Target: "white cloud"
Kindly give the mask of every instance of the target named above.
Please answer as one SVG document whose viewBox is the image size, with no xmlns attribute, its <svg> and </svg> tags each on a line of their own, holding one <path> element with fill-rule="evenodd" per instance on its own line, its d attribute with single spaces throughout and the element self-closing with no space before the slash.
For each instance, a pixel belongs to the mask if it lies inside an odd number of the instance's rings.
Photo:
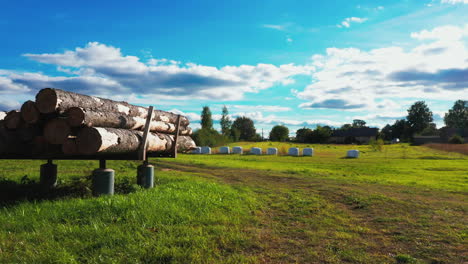
<svg viewBox="0 0 468 264">
<path fill-rule="evenodd" d="M 468 0 L 441 0 L 441 3 L 456 4 L 468 4 Z"/>
<path fill-rule="evenodd" d="M 285 25 L 269 24 L 263 24 L 265 25 L 261 25 L 265 28 L 273 29 L 276 30 L 283 31 L 285 30 L 287 26 Z"/>
<path fill-rule="evenodd" d="M 318 70 L 312 74 L 313 82 L 302 91 L 297 93 L 297 97 L 310 101 L 299 105 L 304 108 L 326 108 L 353 111 L 369 111 L 383 113 L 397 107 L 394 101 L 407 98 L 447 100 L 468 99 L 468 50 L 467 43 L 459 36 L 465 34 L 467 27 L 454 27 L 450 26 L 413 33 L 412 37 L 421 41 L 418 45 L 409 50 L 394 46 L 366 51 L 354 48 L 329 48 L 325 55 L 316 55 L 312 56 L 313 64 Z"/>
<path fill-rule="evenodd" d="M 90 42 L 83 48 L 79 47 L 72 51 L 52 54 L 25 54 L 24 56 L 39 62 L 55 65 L 62 71 L 75 76 L 64 76 L 52 77 L 37 73 L 10 73 L 0 75 L 0 92 L 8 83 L 8 89 L 20 88 L 33 90 L 49 86 L 97 95 L 112 96 L 133 94 L 146 95 L 153 95 L 170 100 L 208 99 L 223 100 L 237 100 L 242 99 L 245 93 L 256 93 L 263 89 L 267 89 L 275 85 L 287 85 L 294 82 L 293 77 L 299 75 L 311 73 L 314 67 L 310 65 L 302 65 L 286 64 L 278 66 L 266 64 L 231 66 L 226 66 L 219 68 L 191 63 L 186 63 L 165 59 L 151 59 L 144 63 L 138 57 L 123 55 L 121 49 L 95 42 Z"/>
<path fill-rule="evenodd" d="M 342 24 L 337 26 L 340 27 L 344 27 L 348 28 L 350 27 L 352 23 L 363 23 L 368 20 L 367 18 L 351 17 L 347 18 L 346 18 L 340 23 Z"/>
<path fill-rule="evenodd" d="M 19 110 L 21 106 L 21 104 L 17 101 L 11 99 L 7 99 L 1 98 L 0 101 L 0 111 L 6 111 L 15 110 Z"/>
<path fill-rule="evenodd" d="M 266 105 L 227 105 L 228 110 L 229 109 L 233 108 L 232 109 L 244 111 L 257 111 L 259 110 L 267 112 L 284 112 L 293 110 L 289 107 L 278 106 Z"/>
<path fill-rule="evenodd" d="M 21 84 L 15 83 L 9 78 L 2 76 L 2 72 L 0 72 L 0 94 L 11 93 L 28 92 L 29 90 L 26 86 Z M 4 72 L 5 74 L 8 72 Z M 10 74 L 12 73 L 7 73 Z"/>
</svg>

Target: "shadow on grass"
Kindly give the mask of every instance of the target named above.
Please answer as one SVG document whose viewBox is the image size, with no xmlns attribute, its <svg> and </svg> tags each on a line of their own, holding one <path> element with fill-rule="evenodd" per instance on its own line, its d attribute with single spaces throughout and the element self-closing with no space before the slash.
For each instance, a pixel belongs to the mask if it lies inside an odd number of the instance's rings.
<svg viewBox="0 0 468 264">
<path fill-rule="evenodd" d="M 13 206 L 19 203 L 24 202 L 77 198 L 92 198 L 91 176 L 70 178 L 67 182 L 59 182 L 56 187 L 48 188 L 31 179 L 26 176 L 24 176 L 19 182 L 0 177 L 0 208 Z M 137 191 L 140 187 L 127 178 L 115 180 L 114 190 L 116 194 L 126 194 Z"/>
<path fill-rule="evenodd" d="M 17 204 L 21 202 L 30 201 L 53 200 L 64 198 L 74 198 L 91 196 L 91 191 L 89 187 L 90 186 L 88 177 L 80 179 L 74 179 L 70 182 L 66 184 L 60 184 L 56 187 L 48 188 L 25 176 L 19 182 L 4 178 L 0 178 L 0 207 L 8 207 Z"/>
</svg>

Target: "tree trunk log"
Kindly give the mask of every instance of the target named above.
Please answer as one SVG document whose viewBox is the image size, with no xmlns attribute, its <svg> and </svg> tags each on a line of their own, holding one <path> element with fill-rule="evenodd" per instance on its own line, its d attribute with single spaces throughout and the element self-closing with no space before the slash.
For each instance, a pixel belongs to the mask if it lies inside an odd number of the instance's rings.
<svg viewBox="0 0 468 264">
<path fill-rule="evenodd" d="M 143 132 L 139 131 L 122 129 L 93 127 L 93 128 L 86 127 L 86 128 L 81 129 L 77 136 L 76 142 L 78 147 L 78 152 L 81 154 L 90 155 L 99 153 L 114 154 L 121 154 L 137 152 L 142 142 Z M 174 141 L 174 136 L 160 133 L 149 133 L 148 136 L 147 152 L 171 152 Z M 183 151 L 192 149 L 196 146 L 192 139 L 186 136 L 179 136 L 178 150 Z"/>
<path fill-rule="evenodd" d="M 40 113 L 36 106 L 36 103 L 32 101 L 29 100 L 24 103 L 21 108 L 21 115 L 24 121 L 29 124 L 35 124 L 39 121 L 40 117 Z"/>
<path fill-rule="evenodd" d="M 137 130 L 143 130 L 146 122 L 146 118 L 128 116 L 119 113 L 88 110 L 77 107 L 69 108 L 66 113 L 68 124 L 72 127 L 86 126 L 89 127 L 98 127 L 117 128 Z M 176 124 L 153 120 L 150 124 L 150 131 L 154 132 L 169 133 L 174 133 L 176 130 Z M 193 131 L 189 128 L 181 126 L 179 129 L 179 135 L 191 135 Z"/>
<path fill-rule="evenodd" d="M 23 120 L 20 112 L 14 110 L 9 112 L 8 112 L 4 120 L 5 122 L 5 127 L 9 129 L 16 129 L 20 127 L 24 122 Z"/>
<path fill-rule="evenodd" d="M 129 116 L 140 117 L 145 119 L 147 116 L 148 108 L 132 105 L 126 102 L 122 102 L 90 96 L 75 93 L 51 88 L 44 88 L 36 96 L 36 106 L 41 113 L 50 113 L 55 112 L 63 113 L 72 107 L 80 107 L 89 110 L 118 113 Z M 153 121 L 160 121 L 170 123 L 176 123 L 178 115 L 173 113 L 159 110 L 154 110 L 153 117 Z M 181 119 L 181 124 L 184 126 L 188 126 L 189 122 L 187 118 L 182 116 Z"/>
<path fill-rule="evenodd" d="M 47 142 L 51 144 L 63 144 L 68 138 L 72 131 L 65 118 L 56 118 L 47 122 L 45 126 L 44 127 L 43 134 Z"/>
<path fill-rule="evenodd" d="M 22 126 L 15 131 L 15 132 L 20 140 L 23 142 L 29 142 L 29 143 L 33 142 L 34 138 L 42 135 L 43 131 L 42 127 L 41 127 L 37 125 L 26 125 Z"/>
<path fill-rule="evenodd" d="M 30 149 L 25 143 L 21 142 L 20 138 L 19 138 L 17 133 L 14 131 L 7 129 L 5 125 L 7 123 L 4 121 L 0 121 L 0 154 L 26 154 Z"/>
<path fill-rule="evenodd" d="M 66 155 L 77 155 L 79 154 L 77 145 L 76 140 L 75 138 L 68 138 L 62 145 L 62 152 Z"/>
<path fill-rule="evenodd" d="M 0 111 L 0 121 L 3 120 L 4 120 L 5 116 L 6 118 L 7 112 L 1 111 Z"/>
</svg>

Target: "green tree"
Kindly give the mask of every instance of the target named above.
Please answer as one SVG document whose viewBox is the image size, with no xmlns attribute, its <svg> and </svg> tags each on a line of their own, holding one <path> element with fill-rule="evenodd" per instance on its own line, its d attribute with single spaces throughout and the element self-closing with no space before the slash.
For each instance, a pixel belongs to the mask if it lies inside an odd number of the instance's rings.
<svg viewBox="0 0 468 264">
<path fill-rule="evenodd" d="M 365 124 L 366 126 L 366 122 L 363 120 L 358 119 L 354 119 L 352 124 L 352 128 L 361 128 L 366 127 Z"/>
<path fill-rule="evenodd" d="M 201 115 L 201 128 L 207 130 L 211 130 L 213 129 L 213 125 L 212 114 L 210 109 L 208 106 L 204 106 Z"/>
<path fill-rule="evenodd" d="M 222 111 L 222 116 L 220 122 L 221 130 L 223 135 L 228 136 L 226 135 L 230 135 L 230 129 L 232 125 L 232 121 L 230 119 L 228 115 L 229 113 L 227 108 L 224 104 Z"/>
<path fill-rule="evenodd" d="M 340 129 L 343 130 L 345 130 L 353 127 L 352 126 L 351 124 L 345 124 L 343 125 L 342 125 Z"/>
<path fill-rule="evenodd" d="M 424 130 L 433 120 L 433 115 L 424 101 L 416 101 L 408 110 L 407 121 L 411 130 L 412 133 L 418 133 Z"/>
<path fill-rule="evenodd" d="M 388 124 L 386 126 L 381 129 L 380 134 L 380 138 L 384 139 L 385 140 L 389 141 L 393 139 L 392 136 L 392 126 Z"/>
<path fill-rule="evenodd" d="M 239 140 L 252 141 L 255 139 L 256 135 L 256 131 L 253 120 L 247 117 L 243 116 L 244 117 L 237 117 L 233 123 L 231 128 L 239 131 Z"/>
<path fill-rule="evenodd" d="M 289 137 L 289 129 L 285 126 L 281 125 L 277 125 L 273 127 L 269 135 L 269 139 L 272 141 L 278 141 L 282 142 L 286 141 Z"/>
<path fill-rule="evenodd" d="M 310 138 L 311 133 L 312 135 L 312 130 L 309 128 L 303 127 L 305 128 L 298 129 L 296 132 L 296 141 L 302 143 L 307 143 Z"/>
<path fill-rule="evenodd" d="M 457 100 L 449 111 L 450 112 L 446 113 L 444 117 L 444 121 L 447 127 L 456 128 L 468 128 L 468 101 L 462 100 Z"/>
<path fill-rule="evenodd" d="M 398 138 L 401 140 L 405 140 L 405 141 L 409 139 L 411 135 L 411 132 L 409 124 L 406 120 L 402 119 L 401 120 L 394 121 L 396 122 L 392 125 L 392 139 L 394 138 Z"/>
<path fill-rule="evenodd" d="M 308 141 L 308 142 L 313 143 L 325 143 L 329 140 L 330 136 L 331 138 L 332 130 L 328 127 L 317 126 L 315 130 L 313 130 Z"/>
</svg>

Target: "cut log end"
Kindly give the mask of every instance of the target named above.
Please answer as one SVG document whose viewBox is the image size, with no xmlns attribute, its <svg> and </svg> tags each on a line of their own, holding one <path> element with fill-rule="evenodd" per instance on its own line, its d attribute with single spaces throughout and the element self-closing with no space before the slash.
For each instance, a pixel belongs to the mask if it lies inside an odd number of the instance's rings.
<svg viewBox="0 0 468 264">
<path fill-rule="evenodd" d="M 16 129 L 20 127 L 20 126 L 23 122 L 22 117 L 20 112 L 16 111 L 11 111 L 9 112 L 8 112 L 4 120 L 5 120 L 5 127 L 9 129 Z"/>
<path fill-rule="evenodd" d="M 27 101 L 22 105 L 21 110 L 21 114 L 24 121 L 29 124 L 35 124 L 39 121 L 40 117 L 40 113 L 36 106 L 36 103 L 32 101 Z"/>
<path fill-rule="evenodd" d="M 40 113 L 45 113 L 43 114 L 51 113 L 55 111 L 57 106 L 57 95 L 55 90 L 50 88 L 47 88 L 40 90 L 38 94 L 36 96 L 36 106 Z"/>
<path fill-rule="evenodd" d="M 51 120 L 45 125 L 44 130 L 44 136 L 49 143 L 52 144 L 62 144 L 67 140 L 69 135 L 71 134 L 71 129 L 65 119 L 56 118 Z"/>
<path fill-rule="evenodd" d="M 66 155 L 75 155 L 79 154 L 77 144 L 75 139 L 69 138 L 63 143 L 62 148 L 62 152 Z"/>
<path fill-rule="evenodd" d="M 94 128 L 90 127 L 86 127 L 86 128 L 81 129 L 77 136 L 76 142 L 77 148 L 78 153 L 87 155 L 91 155 L 97 153 L 99 150 L 102 144 L 102 139 L 100 134 L 98 130 Z"/>
<path fill-rule="evenodd" d="M 68 124 L 72 127 L 76 127 L 80 126 L 84 123 L 85 117 L 85 112 L 79 107 L 70 107 L 72 108 L 68 109 L 66 115 L 68 116 L 67 120 Z"/>
</svg>

